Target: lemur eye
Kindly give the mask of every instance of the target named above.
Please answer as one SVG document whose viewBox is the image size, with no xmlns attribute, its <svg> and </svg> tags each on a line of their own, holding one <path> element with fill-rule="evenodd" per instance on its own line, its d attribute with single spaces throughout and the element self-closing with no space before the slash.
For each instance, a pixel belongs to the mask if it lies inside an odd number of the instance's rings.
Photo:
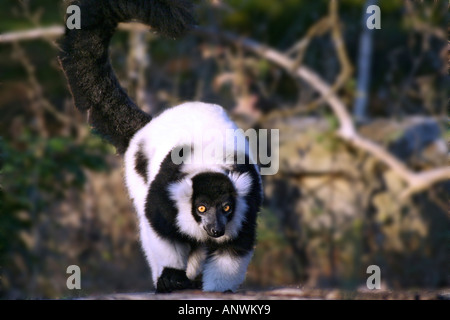
<svg viewBox="0 0 450 320">
<path fill-rule="evenodd" d="M 225 212 L 229 212 L 231 209 L 230 205 L 225 205 L 224 204 L 223 209 Z"/>
<path fill-rule="evenodd" d="M 202 205 L 200 206 L 198 206 L 197 209 L 200 213 L 204 213 L 206 211 L 206 207 Z"/>
</svg>

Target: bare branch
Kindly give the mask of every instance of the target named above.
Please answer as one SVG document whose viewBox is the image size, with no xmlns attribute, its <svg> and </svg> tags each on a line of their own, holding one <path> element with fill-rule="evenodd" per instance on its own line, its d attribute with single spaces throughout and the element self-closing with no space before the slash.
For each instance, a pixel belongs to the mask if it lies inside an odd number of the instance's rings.
<svg viewBox="0 0 450 320">
<path fill-rule="evenodd" d="M 263 45 L 251 39 L 239 37 L 233 34 L 229 33 L 218 32 L 210 29 L 198 28 L 195 32 L 200 35 L 211 37 L 219 37 L 258 55 L 279 66 L 307 83 L 321 94 L 339 120 L 340 126 L 336 134 L 343 140 L 358 148 L 367 152 L 390 168 L 395 172 L 406 182 L 408 186 L 401 196 L 405 198 L 427 189 L 437 182 L 450 180 L 450 167 L 437 168 L 417 173 L 409 169 L 405 164 L 382 147 L 374 142 L 359 135 L 355 128 L 352 118 L 343 102 L 336 95 L 328 84 L 319 77 L 316 73 L 305 66 L 300 66 L 294 69 L 295 61 L 284 54 L 272 48 Z"/>
<path fill-rule="evenodd" d="M 287 50 L 285 54 L 288 56 L 297 55 L 296 61 L 296 65 L 300 65 L 302 63 L 304 55 L 308 46 L 313 38 L 317 36 L 321 35 L 327 32 L 331 28 L 331 24 L 330 17 L 327 16 L 319 20 L 313 25 L 309 28 L 304 37 L 294 44 L 291 48 Z"/>
<path fill-rule="evenodd" d="M 42 112 L 42 108 L 51 114 L 62 123 L 68 125 L 72 123 L 72 119 L 57 109 L 49 100 L 44 97 L 43 89 L 36 77 L 35 67 L 19 44 L 15 41 L 14 46 L 15 53 L 14 58 L 20 62 L 27 72 L 29 87 L 27 91 L 27 94 L 30 100 L 32 109 L 36 116 L 38 129 L 42 134 L 46 135 L 45 122 L 44 117 Z"/>
<path fill-rule="evenodd" d="M 39 27 L 29 30 L 11 32 L 0 34 L 0 43 L 7 43 L 12 42 L 27 41 L 39 39 L 47 39 L 45 38 L 55 39 L 63 35 L 64 31 L 65 30 L 63 26 L 52 26 L 50 27 Z M 117 29 L 124 31 L 147 31 L 151 28 L 143 24 L 139 23 L 120 23 Z"/>
<path fill-rule="evenodd" d="M 0 43 L 16 42 L 21 41 L 25 41 L 46 38 L 57 38 L 61 36 L 64 32 L 64 28 L 60 26 L 54 26 L 50 27 L 46 27 L 29 30 L 13 32 L 5 33 L 0 35 Z"/>
<path fill-rule="evenodd" d="M 337 92 L 345 83 L 349 78 L 353 71 L 353 67 L 348 56 L 342 31 L 342 27 L 339 20 L 337 0 L 330 1 L 330 19 L 332 28 L 331 29 L 331 35 L 334 46 L 341 66 L 341 70 L 335 82 L 331 87 L 333 92 Z"/>
<path fill-rule="evenodd" d="M 335 93 L 342 87 L 351 75 L 353 71 L 353 67 L 348 56 L 342 34 L 342 27 L 339 21 L 337 1 L 334 0 L 329 2 L 329 15 L 321 19 L 308 29 L 304 37 L 288 50 L 285 52 L 285 56 L 288 57 L 295 54 L 296 56 L 292 69 L 297 69 L 302 63 L 304 55 L 309 44 L 314 37 L 322 35 L 329 31 L 341 66 L 340 74 L 337 77 L 335 82 L 331 87 L 331 92 Z M 283 110 L 275 110 L 262 117 L 262 121 L 269 120 L 278 117 L 287 117 L 302 112 L 306 112 L 315 109 L 317 106 L 325 101 L 324 96 L 322 96 L 307 105 L 300 105 L 294 108 Z"/>
<path fill-rule="evenodd" d="M 261 44 L 254 40 L 247 38 L 240 37 L 234 34 L 205 28 L 197 28 L 192 32 L 198 35 L 216 39 L 219 37 L 224 40 L 233 44 L 241 47 L 262 57 L 284 69 L 295 77 L 301 79 L 307 83 L 318 92 L 328 104 L 338 119 L 340 126 L 336 134 L 343 140 L 358 148 L 367 152 L 397 173 L 408 185 L 405 191 L 403 192 L 402 197 L 408 197 L 414 194 L 425 190 L 434 184 L 438 182 L 450 180 L 450 167 L 437 168 L 417 173 L 411 170 L 402 162 L 378 144 L 359 135 L 355 128 L 353 121 L 344 103 L 336 95 L 333 91 L 333 88 L 320 78 L 320 76 L 306 66 L 296 66 L 295 61 L 288 56 L 274 49 Z M 5 42 L 13 42 L 34 39 L 42 37 L 57 37 L 63 34 L 65 28 L 59 27 L 51 27 L 47 28 L 40 28 L 28 31 L 16 32 L 0 35 L 0 43 Z M 136 26 L 128 26 L 127 29 L 140 27 L 138 23 Z M 120 29 L 126 29 L 119 26 Z"/>
</svg>

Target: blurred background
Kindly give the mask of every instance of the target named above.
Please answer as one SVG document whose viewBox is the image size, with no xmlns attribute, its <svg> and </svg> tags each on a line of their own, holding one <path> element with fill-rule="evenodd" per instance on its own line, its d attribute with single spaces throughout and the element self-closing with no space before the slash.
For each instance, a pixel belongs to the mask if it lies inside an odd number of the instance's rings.
<svg viewBox="0 0 450 320">
<path fill-rule="evenodd" d="M 137 25 L 121 26 L 113 39 L 110 49 L 112 62 L 120 82 L 142 109 L 153 114 L 184 101 L 199 100 L 222 105 L 243 128 L 280 129 L 280 170 L 275 176 L 264 176 L 265 201 L 258 221 L 258 243 L 243 288 L 263 289 L 285 286 L 298 287 L 357 289 L 366 285 L 368 265 L 380 266 L 383 289 L 420 289 L 449 287 L 449 247 L 450 243 L 448 157 L 450 130 L 448 119 L 449 78 L 448 1 L 340 1 L 206 0 L 197 2 L 196 12 L 200 29 L 180 40 L 163 39 Z M 150 272 L 138 243 L 137 220 L 123 183 L 122 160 L 112 147 L 91 133 L 84 116 L 75 109 L 64 76 L 58 63 L 56 41 L 62 31 L 65 8 L 62 1 L 1 0 L 0 12 L 0 299 L 66 298 L 120 292 L 152 291 Z M 337 133 L 345 117 L 352 120 L 357 135 L 380 146 L 384 153 L 373 153 Z M 68 265 L 78 265 L 81 269 L 81 290 L 69 290 L 66 286 Z M 366 9 L 371 3 L 380 6 L 381 29 L 368 30 Z M 299 76 L 296 70 L 311 70 L 330 90 L 329 96 L 317 90 L 317 79 Z M 437 170 L 438 178 L 414 184 L 413 173 Z M 291 64 L 287 68 L 266 54 L 273 49 Z M 346 112 L 336 115 L 336 99 Z M 252 51 L 258 42 L 267 50 Z"/>
</svg>

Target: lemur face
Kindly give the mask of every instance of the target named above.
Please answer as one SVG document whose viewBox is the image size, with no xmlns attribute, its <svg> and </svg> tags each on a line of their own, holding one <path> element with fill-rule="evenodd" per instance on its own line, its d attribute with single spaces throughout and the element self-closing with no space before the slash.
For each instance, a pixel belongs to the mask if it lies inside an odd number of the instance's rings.
<svg viewBox="0 0 450 320">
<path fill-rule="evenodd" d="M 192 199 L 192 214 L 197 222 L 207 233 L 210 237 L 217 238 L 224 236 L 227 224 L 233 217 L 236 204 L 236 191 L 232 183 L 228 177 L 223 174 L 214 172 L 207 172 L 196 175 L 192 179 L 193 196 Z"/>
</svg>

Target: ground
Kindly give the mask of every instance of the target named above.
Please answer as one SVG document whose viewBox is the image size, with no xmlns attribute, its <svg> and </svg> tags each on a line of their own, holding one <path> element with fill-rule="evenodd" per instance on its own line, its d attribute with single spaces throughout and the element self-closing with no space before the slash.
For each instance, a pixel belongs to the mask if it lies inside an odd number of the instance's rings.
<svg viewBox="0 0 450 320">
<path fill-rule="evenodd" d="M 121 293 L 105 295 L 92 296 L 83 299 L 94 300 L 212 300 L 306 300 L 310 299 L 341 300 L 450 300 L 450 289 L 428 290 L 424 289 L 414 290 L 395 291 L 387 290 L 373 290 L 375 291 L 363 290 L 352 291 L 336 289 L 305 289 L 284 287 L 270 290 L 254 290 L 238 291 L 235 293 L 207 293 L 197 290 L 188 290 L 180 291 L 168 294 L 156 294 L 152 292 L 142 293 Z"/>
</svg>

